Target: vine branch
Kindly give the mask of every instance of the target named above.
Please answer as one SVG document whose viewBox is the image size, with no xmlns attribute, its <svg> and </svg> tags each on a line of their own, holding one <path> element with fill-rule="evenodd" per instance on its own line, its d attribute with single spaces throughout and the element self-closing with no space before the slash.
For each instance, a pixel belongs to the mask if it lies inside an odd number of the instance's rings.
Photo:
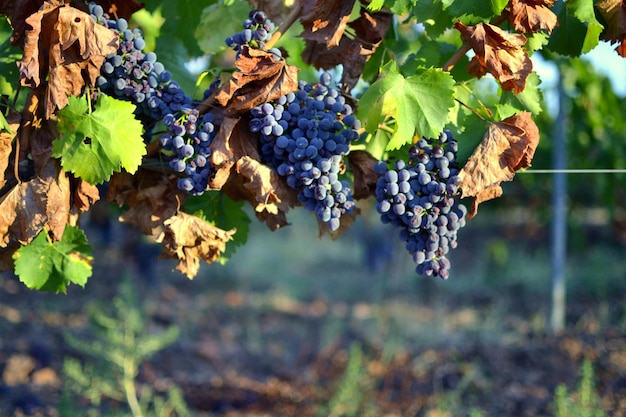
<svg viewBox="0 0 626 417">
<path fill-rule="evenodd" d="M 300 16 L 302 7 L 300 2 L 296 2 L 293 9 L 272 36 L 269 41 L 266 42 L 266 49 L 270 49 L 278 42 L 281 37 L 295 22 Z"/>
</svg>

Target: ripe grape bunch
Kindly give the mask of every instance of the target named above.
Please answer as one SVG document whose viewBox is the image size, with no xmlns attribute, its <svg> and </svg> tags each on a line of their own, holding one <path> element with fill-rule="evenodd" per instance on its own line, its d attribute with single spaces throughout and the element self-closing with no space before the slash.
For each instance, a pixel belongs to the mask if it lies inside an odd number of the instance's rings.
<svg viewBox="0 0 626 417">
<path fill-rule="evenodd" d="M 455 201 L 459 186 L 458 167 L 455 161 L 458 145 L 450 132 L 444 132 L 436 139 L 421 139 L 409 149 L 407 162 L 400 159 L 395 161 L 391 168 L 384 162 L 380 161 L 375 166 L 375 170 L 379 177 L 376 186 L 377 211 L 381 214 L 381 221 L 400 228 L 399 236 L 406 244 L 406 249 L 412 256 L 417 265 L 416 272 L 421 275 L 436 276 L 446 279 L 449 275 L 450 263 L 446 255 L 450 248 L 457 247 L 457 231 L 465 225 L 467 210 L 465 206 Z"/>
<path fill-rule="evenodd" d="M 164 150 L 171 152 L 175 156 L 168 162 L 171 168 L 182 175 L 177 184 L 179 189 L 186 191 L 193 195 L 201 195 L 206 189 L 212 171 L 209 159 L 211 152 L 209 147 L 216 133 L 213 116 L 210 112 L 200 115 L 198 109 L 188 109 L 177 113 L 164 115 L 163 124 L 168 128 L 168 132 L 160 136 L 160 144 Z"/>
<path fill-rule="evenodd" d="M 109 18 L 100 5 L 90 2 L 88 6 L 92 18 L 98 23 L 118 33 L 120 41 L 117 53 L 109 55 L 101 68 L 101 73 L 96 82 L 101 92 L 111 96 L 130 101 L 137 106 L 136 114 L 144 116 L 145 121 L 149 125 L 163 118 L 165 114 L 173 113 L 191 106 L 191 98 L 186 95 L 177 82 L 173 80 L 170 72 L 166 70 L 163 64 L 157 61 L 157 55 L 153 52 L 143 53 L 146 44 L 141 31 L 137 29 L 129 29 L 128 23 L 123 17 L 115 20 Z"/>
<path fill-rule="evenodd" d="M 243 44 L 251 48 L 264 50 L 266 42 L 271 38 L 275 25 L 267 16 L 265 12 L 258 10 L 252 10 L 244 21 L 242 31 L 226 38 L 225 43 L 230 47 L 237 51 L 237 55 L 241 52 Z M 268 51 L 273 53 L 277 59 L 281 58 L 282 54 L 278 48 L 272 48 Z"/>
<path fill-rule="evenodd" d="M 251 119 L 249 125 L 251 131 L 260 133 L 261 155 L 263 162 L 274 168 L 279 175 L 285 177 L 289 187 L 299 191 L 298 199 L 308 209 L 315 212 L 320 221 L 327 224 L 331 232 L 340 228 L 340 218 L 354 209 L 354 203 L 351 190 L 348 182 L 339 178 L 342 168 L 343 156 L 349 153 L 350 143 L 359 138 L 360 123 L 353 114 L 353 110 L 339 91 L 332 87 L 332 77 L 330 73 L 325 72 L 321 74 L 319 83 L 310 84 L 300 80 L 297 91 L 285 95 L 274 101 L 255 107 L 250 111 Z"/>
</svg>

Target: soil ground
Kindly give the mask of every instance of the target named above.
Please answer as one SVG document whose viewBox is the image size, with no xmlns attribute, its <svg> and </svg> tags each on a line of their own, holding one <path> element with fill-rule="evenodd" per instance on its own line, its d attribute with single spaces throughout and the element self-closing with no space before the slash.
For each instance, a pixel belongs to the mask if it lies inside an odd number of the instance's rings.
<svg viewBox="0 0 626 417">
<path fill-rule="evenodd" d="M 363 245 L 357 254 L 346 244 L 341 257 L 331 257 L 328 243 L 302 249 L 299 262 L 288 251 L 295 238 L 311 231 L 294 230 L 282 238 L 268 237 L 268 231 L 231 260 L 232 266 L 206 266 L 204 274 L 193 281 L 169 272 L 174 265 L 156 260 L 155 248 L 137 241 L 128 246 L 97 244 L 95 274 L 85 289 L 71 288 L 66 296 L 28 291 L 12 274 L 0 274 L 0 416 L 56 416 L 64 381 L 62 366 L 65 357 L 82 357 L 64 341 L 64 333 L 83 334 L 89 331 L 88 310 L 95 303 L 110 303 L 125 276 L 134 280 L 150 331 L 158 332 L 173 324 L 181 330 L 178 340 L 143 363 L 137 380 L 161 393 L 174 383 L 181 388 L 188 405 L 196 416 L 422 416 L 427 417 L 462 416 L 481 411 L 483 416 L 555 416 L 554 395 L 560 383 L 575 391 L 583 361 L 591 361 L 602 408 L 611 416 L 626 416 L 626 296 L 612 286 L 588 288 L 585 280 L 573 289 L 568 304 L 567 329 L 559 335 L 550 334 L 547 323 L 549 293 L 525 286 L 537 272 L 531 266 L 544 270 L 547 255 L 512 253 L 503 256 L 498 243 L 507 242 L 506 233 L 466 244 L 452 264 L 460 273 L 444 283 L 456 290 L 442 290 L 444 284 L 425 277 L 405 278 L 412 272 L 394 256 L 375 265 L 362 234 L 347 237 Z M 464 265 L 470 265 L 477 247 L 492 256 L 481 264 L 482 272 L 502 269 L 504 284 L 462 282 Z M 604 275 L 613 271 L 623 278 L 624 260 L 614 256 Z M 316 250 L 315 259 L 306 255 Z M 356 367 L 347 371 L 350 362 Z"/>
</svg>

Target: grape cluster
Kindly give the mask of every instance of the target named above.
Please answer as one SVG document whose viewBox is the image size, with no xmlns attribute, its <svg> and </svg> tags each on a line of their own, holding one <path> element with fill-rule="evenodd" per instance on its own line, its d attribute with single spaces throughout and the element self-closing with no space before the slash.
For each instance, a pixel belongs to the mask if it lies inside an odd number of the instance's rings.
<svg viewBox="0 0 626 417">
<path fill-rule="evenodd" d="M 275 25 L 267 16 L 265 12 L 258 10 L 251 10 L 247 18 L 243 23 L 243 30 L 237 34 L 227 37 L 225 41 L 226 45 L 240 53 L 243 45 L 247 46 L 254 49 L 265 49 L 265 43 L 271 38 Z M 280 50 L 272 47 L 269 51 L 279 60 L 282 56 Z"/>
<path fill-rule="evenodd" d="M 212 113 L 207 113 L 200 115 L 197 109 L 186 109 L 176 115 L 183 113 L 178 117 L 173 114 L 164 115 L 163 122 L 169 131 L 161 135 L 159 140 L 163 149 L 171 152 L 174 156 L 169 162 L 170 168 L 182 175 L 178 182 L 178 188 L 186 191 L 193 195 L 201 195 L 206 189 L 212 171 L 209 159 L 211 152 L 209 147 L 216 134 L 216 130 Z"/>
<path fill-rule="evenodd" d="M 437 139 L 421 139 L 408 150 L 408 163 L 401 159 L 396 160 L 391 168 L 384 162 L 380 161 L 375 166 L 375 170 L 379 177 L 376 186 L 377 209 L 381 216 L 381 221 L 400 228 L 400 238 L 406 242 L 406 249 L 412 256 L 417 265 L 416 270 L 418 274 L 448 278 L 450 263 L 446 256 L 450 248 L 457 247 L 457 231 L 465 225 L 467 210 L 465 206 L 455 201 L 460 182 L 458 166 L 455 159 L 459 144 L 453 139 L 451 132 L 442 132 Z"/>
<path fill-rule="evenodd" d="M 342 168 L 343 156 L 349 153 L 350 143 L 358 139 L 360 123 L 353 114 L 353 110 L 339 91 L 332 87 L 332 77 L 327 71 L 321 74 L 319 83 L 310 84 L 300 80 L 297 91 L 285 95 L 274 101 L 255 107 L 250 111 L 251 119 L 249 125 L 251 131 L 260 133 L 260 150 L 262 161 L 275 169 L 278 174 L 284 177 L 291 188 L 299 191 L 298 199 L 306 208 L 316 213 L 319 220 L 327 224 L 331 231 L 339 229 L 341 216 L 352 211 L 355 207 L 349 183 L 339 178 Z"/>
<path fill-rule="evenodd" d="M 96 83 L 102 93 L 133 102 L 137 107 L 136 113 L 144 118 L 148 123 L 160 120 L 167 114 L 176 112 L 191 106 L 191 98 L 186 95 L 177 82 L 172 80 L 172 75 L 157 59 L 157 55 L 153 52 L 143 53 L 146 44 L 141 31 L 137 29 L 129 29 L 128 23 L 123 17 L 115 20 L 109 18 L 100 5 L 90 2 L 88 6 L 92 18 L 98 23 L 118 33 L 119 37 L 119 46 L 116 54 L 109 55 L 102 66 L 100 75 L 97 79 Z"/>
</svg>

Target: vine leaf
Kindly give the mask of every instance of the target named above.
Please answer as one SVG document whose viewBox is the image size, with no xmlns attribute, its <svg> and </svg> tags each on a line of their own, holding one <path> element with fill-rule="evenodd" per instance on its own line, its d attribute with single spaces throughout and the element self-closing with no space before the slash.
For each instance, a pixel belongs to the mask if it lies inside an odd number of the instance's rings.
<svg viewBox="0 0 626 417">
<path fill-rule="evenodd" d="M 374 170 L 374 166 L 378 160 L 372 156 L 369 152 L 360 150 L 352 151 L 347 156 L 351 170 L 354 176 L 354 185 L 353 194 L 355 199 L 361 199 L 366 198 L 374 194 L 378 177 Z"/>
<path fill-rule="evenodd" d="M 226 231 L 208 223 L 199 217 L 184 213 L 179 210 L 187 194 L 176 187 L 177 177 L 173 175 L 165 176 L 160 172 L 141 169 L 134 175 L 124 172 L 115 174 L 111 179 L 108 198 L 121 206 L 129 207 L 120 217 L 120 221 L 131 224 L 139 229 L 142 233 L 151 237 L 157 242 L 162 243 L 162 257 L 178 259 L 177 269 L 192 279 L 198 272 L 200 259 L 210 263 L 216 261 L 225 250 L 226 242 L 231 240 L 235 230 Z"/>
<path fill-rule="evenodd" d="M 600 35 L 605 27 L 597 20 L 593 1 L 589 0 L 570 0 L 566 2 L 559 2 L 555 4 L 554 9 L 557 14 L 559 25 L 553 32 L 547 46 L 551 50 L 561 55 L 576 56 L 588 52 L 598 44 Z"/>
<path fill-rule="evenodd" d="M 304 62 L 318 68 L 330 69 L 342 64 L 343 68 L 341 81 L 344 91 L 350 91 L 356 84 L 360 77 L 367 62 L 374 53 L 383 40 L 392 22 L 392 14 L 384 12 L 372 13 L 363 8 L 359 17 L 347 25 L 354 30 L 354 37 L 341 36 L 338 45 L 330 48 L 324 41 L 319 41 L 313 36 L 308 35 L 306 30 L 303 35 L 306 40 L 306 45 L 302 55 Z"/>
<path fill-rule="evenodd" d="M 190 196 L 186 198 L 184 205 L 185 212 L 192 214 L 223 230 L 227 230 L 236 229 L 236 232 L 227 246 L 219 261 L 224 264 L 234 253 L 238 247 L 246 243 L 248 237 L 251 221 L 247 214 L 243 208 L 244 204 L 243 201 L 234 201 L 220 191 L 208 191 L 199 196 Z"/>
<path fill-rule="evenodd" d="M 475 197 L 468 214 L 468 219 L 474 216 L 480 203 L 503 195 L 500 183 L 504 181 L 511 181 L 518 170 L 529 167 L 539 140 L 539 131 L 531 116 L 531 112 L 521 112 L 491 125 L 480 143 L 459 173 L 462 197 Z"/>
<path fill-rule="evenodd" d="M 30 181 L 20 183 L 0 198 L 0 247 L 6 247 L 13 241 L 17 241 L 23 245 L 28 244 L 44 227 L 48 229 L 53 239 L 60 239 L 65 229 L 66 224 L 71 220 L 70 205 L 70 184 L 66 173 L 60 169 L 54 160 L 49 160 L 38 175 Z"/>
<path fill-rule="evenodd" d="M 509 9 L 509 21 L 518 32 L 526 33 L 537 32 L 541 30 L 546 30 L 549 34 L 557 26 L 558 22 L 557 16 L 550 10 L 556 0 L 510 0 L 508 7 Z"/>
<path fill-rule="evenodd" d="M 449 121 L 449 109 L 454 106 L 454 80 L 450 74 L 434 68 L 419 71 L 414 75 L 406 78 L 398 72 L 396 65 L 392 62 L 383 68 L 383 76 L 370 87 L 361 98 L 359 106 L 359 119 L 363 121 L 368 132 L 372 133 L 376 131 L 382 121 L 383 116 L 392 116 L 396 122 L 394 132 L 387 146 L 387 150 L 398 149 L 404 145 L 411 142 L 416 131 L 420 136 L 431 137 L 437 137 L 439 133 Z"/>
<path fill-rule="evenodd" d="M 46 118 L 50 117 L 56 110 L 65 107 L 68 103 L 68 96 L 80 95 L 85 84 L 94 85 L 106 56 L 117 51 L 119 36 L 114 32 L 96 23 L 89 15 L 71 7 L 60 6 L 46 2 L 40 11 L 30 16 L 25 22 L 33 28 L 26 32 L 23 60 L 18 63 L 22 85 L 36 88 L 47 81 L 44 105 Z"/>
<path fill-rule="evenodd" d="M 331 48 L 337 46 L 344 33 L 347 23 L 350 17 L 355 0 L 346 0 L 342 1 L 330 0 L 318 0 L 314 1 L 303 2 L 303 8 L 300 20 L 305 30 L 302 35 L 304 39 L 324 44 L 326 48 Z"/>
<path fill-rule="evenodd" d="M 43 0 L 0 0 L 0 14 L 7 16 L 10 18 L 11 27 L 13 28 L 13 34 L 11 41 L 13 45 L 22 45 L 24 34 L 28 27 L 26 23 L 27 18 L 38 11 L 44 2 Z"/>
<path fill-rule="evenodd" d="M 181 212 L 163 222 L 164 234 L 157 240 L 162 242 L 163 248 L 160 257 L 179 259 L 176 269 L 188 276 L 190 279 L 196 276 L 200 266 L 199 262 L 200 258 L 210 264 L 219 259 L 226 248 L 226 243 L 231 240 L 235 230 L 225 231 L 207 222 L 200 218 L 186 213 Z"/>
<path fill-rule="evenodd" d="M 60 241 L 53 241 L 44 229 L 29 244 L 18 249 L 13 256 L 15 263 L 15 273 L 24 284 L 30 289 L 54 292 L 66 292 L 67 285 L 73 283 L 84 287 L 92 272 L 92 247 L 88 244 L 85 234 L 77 227 L 67 225 Z"/>
<path fill-rule="evenodd" d="M 244 46 L 235 64 L 238 70 L 232 76 L 217 92 L 215 98 L 224 108 L 224 114 L 231 118 L 244 113 L 256 106 L 279 98 L 284 95 L 297 90 L 298 82 L 297 77 L 298 67 L 287 65 L 284 59 L 276 60 L 273 54 L 261 50 L 253 49 Z"/>
<path fill-rule="evenodd" d="M 594 5 L 594 6 L 602 16 L 606 24 L 605 30 L 602 34 L 602 39 L 609 41 L 613 44 L 620 43 L 617 49 L 618 53 L 623 57 L 626 57 L 626 6 L 622 0 L 599 0 Z"/>
<path fill-rule="evenodd" d="M 297 203 L 296 192 L 287 185 L 275 171 L 259 162 L 261 158 L 255 141 L 250 140 L 250 135 L 246 119 L 225 118 L 218 133 L 211 144 L 211 164 L 215 171 L 214 176 L 209 184 L 210 189 L 220 189 L 235 201 L 245 200 L 251 204 L 258 219 L 265 222 L 272 231 L 288 224 L 286 218 L 286 212 Z"/>
<path fill-rule="evenodd" d="M 12 142 L 16 135 L 20 122 L 21 117 L 19 113 L 13 110 L 9 115 L 5 121 L 3 114 L 1 117 L 3 122 L 0 128 L 0 189 L 2 189 L 6 183 L 5 172 L 8 166 L 12 149 Z"/>
<path fill-rule="evenodd" d="M 496 26 L 484 23 L 480 23 L 474 26 L 466 26 L 457 21 L 454 26 L 461 34 L 464 41 L 470 45 L 476 54 L 468 65 L 469 73 L 479 78 L 489 72 L 497 79 L 503 89 L 508 91 L 512 90 L 516 94 L 524 90 L 527 78 L 532 71 L 532 63 L 524 47 L 527 40 L 524 35 L 508 33 Z"/>
<path fill-rule="evenodd" d="M 175 215 L 185 197 L 185 193 L 176 186 L 177 176 L 165 176 L 159 172 L 141 169 L 134 175 L 124 172 L 113 174 L 109 186 L 108 199 L 121 206 L 127 207 L 120 217 L 120 221 L 135 226 L 141 233 L 156 239 L 161 233 L 161 227 L 165 220 Z"/>
<path fill-rule="evenodd" d="M 69 105 L 59 111 L 58 118 L 58 129 L 60 136 L 53 141 L 52 155 L 60 159 L 64 169 L 73 173 L 91 184 L 101 183 L 109 179 L 112 173 L 124 169 L 132 173 L 136 171 L 146 153 L 146 149 L 142 136 L 142 124 L 132 116 L 136 105 L 101 94 L 96 103 L 96 110 L 89 112 L 88 97 L 77 98 L 69 97 Z"/>
</svg>

